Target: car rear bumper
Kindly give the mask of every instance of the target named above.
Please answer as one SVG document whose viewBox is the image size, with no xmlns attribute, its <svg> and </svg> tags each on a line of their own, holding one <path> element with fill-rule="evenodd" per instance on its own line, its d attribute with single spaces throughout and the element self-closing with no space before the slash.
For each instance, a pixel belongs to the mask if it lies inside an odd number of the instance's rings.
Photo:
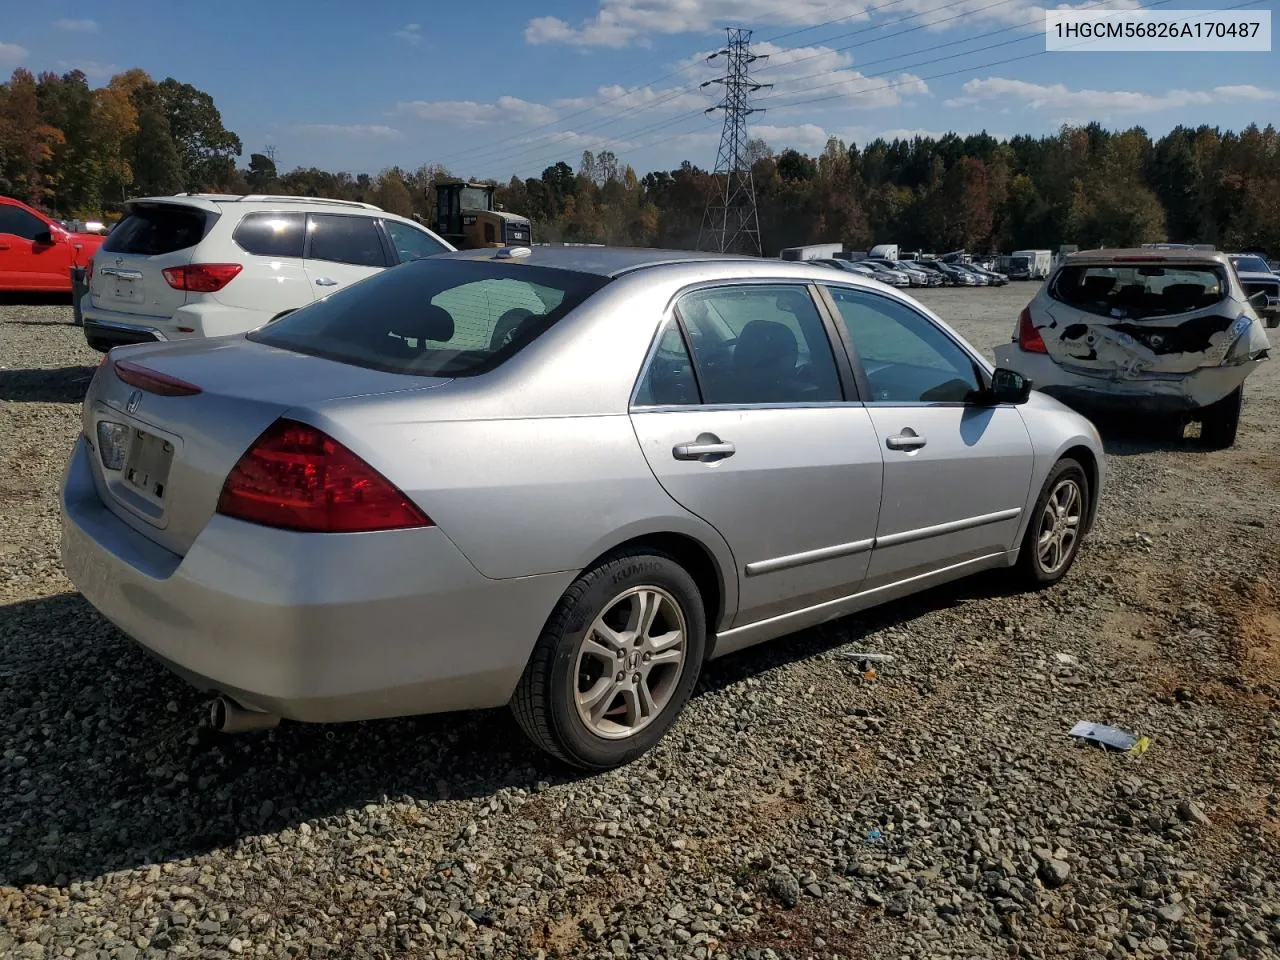
<svg viewBox="0 0 1280 960">
<path fill-rule="evenodd" d="M 266 312 L 241 308 L 215 302 L 190 303 L 178 308 L 171 317 L 152 316 L 109 310 L 94 304 L 90 293 L 81 299 L 81 310 L 84 320 L 86 338 L 95 349 L 104 349 L 93 342 L 95 338 L 111 346 L 133 343 L 225 336 L 248 332 L 272 320 L 272 315 Z"/>
<path fill-rule="evenodd" d="M 1164 413 L 1190 413 L 1204 408 L 1229 395 L 1264 361 L 1257 360 L 1225 366 L 1203 367 L 1186 374 L 1169 376 L 1161 379 L 1126 379 L 1088 376 L 1064 369 L 1046 354 L 1025 352 L 1014 343 L 1005 343 L 994 348 L 997 366 L 1011 369 L 1029 378 L 1034 388 L 1076 409 L 1117 412 Z"/>
<path fill-rule="evenodd" d="M 322 535 L 274 530 L 215 515 L 183 557 L 164 549 L 125 524 L 100 499 L 91 471 L 92 448 L 82 436 L 69 461 L 61 494 L 62 558 L 69 577 L 89 602 L 126 634 L 198 688 L 224 692 L 248 706 L 300 721 L 333 722 L 499 706 L 508 702 L 542 626 L 574 575 L 570 573 L 491 581 L 478 573 L 439 528 L 366 534 Z"/>
</svg>

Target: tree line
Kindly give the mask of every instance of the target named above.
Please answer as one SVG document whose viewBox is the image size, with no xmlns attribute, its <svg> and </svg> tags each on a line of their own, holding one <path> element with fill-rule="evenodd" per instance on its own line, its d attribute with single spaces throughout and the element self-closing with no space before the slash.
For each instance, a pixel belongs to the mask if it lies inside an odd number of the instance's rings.
<svg viewBox="0 0 1280 960">
<path fill-rule="evenodd" d="M 1155 140 L 1141 126 L 1115 132 L 1094 124 L 1064 127 L 1055 135 L 997 139 L 987 134 L 870 141 L 860 146 L 831 139 L 816 157 L 791 149 L 776 152 L 759 139 L 749 145 L 765 255 L 799 244 L 840 241 L 851 250 L 891 241 L 912 249 L 988 251 L 1033 248 L 1120 246 L 1155 241 L 1214 243 L 1225 249 L 1258 249 L 1280 254 L 1280 136 L 1273 124 L 1234 132 L 1208 126 L 1177 128 Z M 94 89 L 81 71 L 34 74 L 20 68 L 0 88 L 0 191 L 62 217 L 97 218 L 114 212 L 127 197 L 181 192 L 270 193 L 361 200 L 432 223 L 435 209 L 434 182 L 442 176 L 467 176 L 429 163 L 412 170 L 394 167 L 373 176 L 300 167 L 281 173 L 270 150 L 251 154 L 242 168 L 243 142 L 226 127 L 211 95 L 170 77 L 157 82 L 140 69 L 129 70 Z M 691 163 L 641 176 L 609 151 L 583 154 L 576 169 L 561 160 L 537 177 L 498 183 L 498 203 L 533 220 L 537 240 L 690 248 L 696 245 L 707 199 L 716 188 L 716 177 Z"/>
</svg>

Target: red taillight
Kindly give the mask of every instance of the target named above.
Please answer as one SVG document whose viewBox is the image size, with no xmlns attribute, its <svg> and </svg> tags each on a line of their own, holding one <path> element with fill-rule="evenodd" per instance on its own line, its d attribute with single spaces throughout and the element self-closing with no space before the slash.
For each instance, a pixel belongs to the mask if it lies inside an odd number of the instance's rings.
<svg viewBox="0 0 1280 960">
<path fill-rule="evenodd" d="M 1021 350 L 1028 352 L 1047 353 L 1047 348 L 1042 336 L 1032 321 L 1029 305 L 1021 311 L 1018 320 L 1017 341 Z"/>
<path fill-rule="evenodd" d="M 307 532 L 352 533 L 432 526 L 432 521 L 388 480 L 344 446 L 312 426 L 281 418 L 271 425 L 242 456 L 225 481 L 216 510 L 223 515 L 266 526 Z"/>
<path fill-rule="evenodd" d="M 195 264 L 184 266 L 166 268 L 161 272 L 170 286 L 176 289 L 199 293 L 210 293 L 219 291 L 240 273 L 242 269 L 241 264 Z"/>
<path fill-rule="evenodd" d="M 116 376 L 125 383 L 147 392 L 163 396 L 192 396 L 202 392 L 202 388 L 193 384 L 148 368 L 130 361 L 120 361 L 113 363 Z"/>
</svg>

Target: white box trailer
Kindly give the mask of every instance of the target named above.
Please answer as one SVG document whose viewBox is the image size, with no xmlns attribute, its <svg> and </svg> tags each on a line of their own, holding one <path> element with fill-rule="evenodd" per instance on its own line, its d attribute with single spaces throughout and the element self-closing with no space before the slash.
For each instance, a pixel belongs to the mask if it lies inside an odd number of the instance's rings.
<svg viewBox="0 0 1280 960">
<path fill-rule="evenodd" d="M 869 257 L 872 259 L 881 259 L 889 261 L 897 261 L 899 258 L 899 245 L 895 244 L 881 244 L 873 247 L 870 252 Z"/>
<path fill-rule="evenodd" d="M 834 259 L 843 249 L 843 243 L 827 243 L 785 248 L 781 250 L 779 255 L 780 259 L 788 261 L 800 261 L 816 259 Z"/>
<path fill-rule="evenodd" d="M 1013 252 L 1011 256 L 1016 258 L 1021 257 L 1027 258 L 1029 267 L 1029 279 L 1036 280 L 1044 280 L 1052 269 L 1054 257 L 1051 250 L 1022 250 Z"/>
</svg>

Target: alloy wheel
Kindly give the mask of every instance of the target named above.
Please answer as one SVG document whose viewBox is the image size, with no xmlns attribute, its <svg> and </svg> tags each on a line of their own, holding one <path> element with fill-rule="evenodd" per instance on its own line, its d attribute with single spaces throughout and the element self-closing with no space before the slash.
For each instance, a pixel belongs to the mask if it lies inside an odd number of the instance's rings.
<svg viewBox="0 0 1280 960">
<path fill-rule="evenodd" d="M 575 700 L 579 718 L 594 734 L 611 740 L 632 736 L 649 725 L 662 711 L 676 691 L 684 667 L 688 630 L 684 613 L 670 593 L 653 585 L 630 588 L 607 603 L 585 634 L 579 646 L 575 666 Z"/>
<path fill-rule="evenodd" d="M 1051 575 L 1062 569 L 1070 559 L 1079 535 L 1083 509 L 1083 498 L 1080 486 L 1075 479 L 1065 478 L 1057 484 L 1048 498 L 1040 515 L 1037 539 L 1037 562 L 1044 574 Z"/>
</svg>

